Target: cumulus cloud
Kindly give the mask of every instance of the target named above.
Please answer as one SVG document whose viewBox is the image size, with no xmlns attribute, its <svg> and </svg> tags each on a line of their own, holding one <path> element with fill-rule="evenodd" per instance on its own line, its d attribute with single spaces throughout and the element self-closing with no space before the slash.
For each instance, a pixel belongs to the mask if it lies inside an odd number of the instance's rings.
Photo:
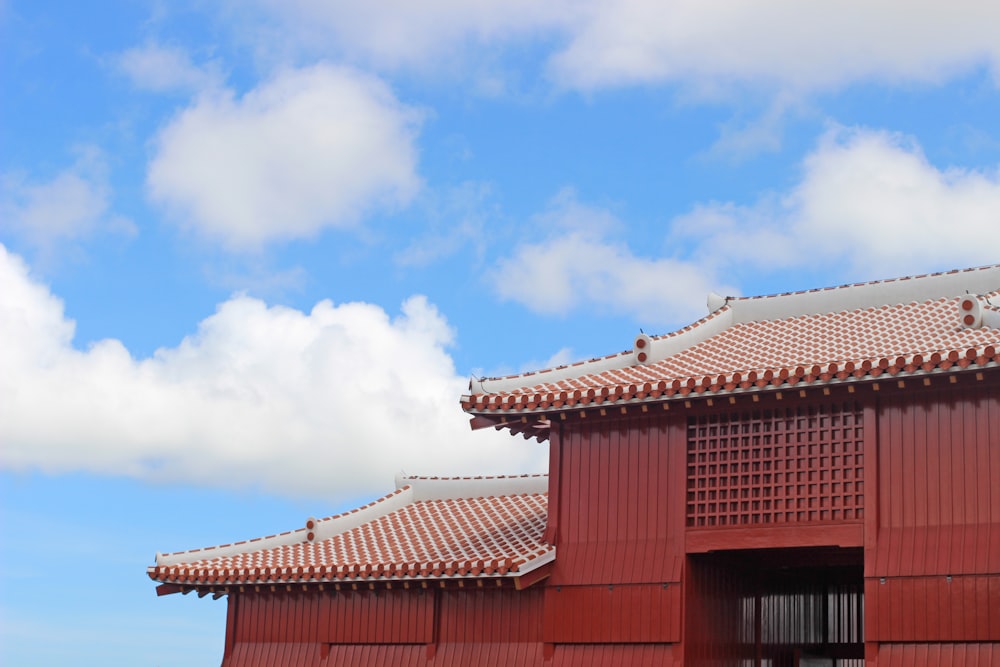
<svg viewBox="0 0 1000 667">
<path fill-rule="evenodd" d="M 73 346 L 74 323 L 66 318 L 61 301 L 30 276 L 26 263 L 0 245 L 0 329 L 5 337 L 0 353 L 0 438 L 3 466 L 14 469 L 37 468 L 49 471 L 81 470 L 159 480 L 179 480 L 230 487 L 255 487 L 279 493 L 347 497 L 383 488 L 400 468 L 412 473 L 481 474 L 545 470 L 545 446 L 493 431 L 472 433 L 457 401 L 467 388 L 466 379 L 457 376 L 447 349 L 454 335 L 444 317 L 421 296 L 408 299 L 394 318 L 373 304 L 320 302 L 308 313 L 237 295 L 224 303 L 176 347 L 159 349 L 152 357 L 136 360 L 118 340 L 101 340 L 80 351 Z"/>
<path fill-rule="evenodd" d="M 92 146 L 79 149 L 79 157 L 73 165 L 47 180 L 37 181 L 20 172 L 7 172 L 0 177 L 0 228 L 11 232 L 37 246 L 47 248 L 59 241 L 84 237 L 99 231 L 116 231 L 131 234 L 135 232 L 133 224 L 124 218 L 109 213 L 111 194 L 105 161 L 100 151 Z"/>
<path fill-rule="evenodd" d="M 747 264 L 766 270 L 811 267 L 819 263 L 850 281 L 996 262 L 995 236 L 1000 220 L 1000 168 L 981 171 L 953 167 L 941 169 L 930 163 L 914 140 L 900 134 L 857 128 L 834 128 L 822 137 L 816 149 L 804 159 L 801 181 L 787 193 L 769 196 L 745 207 L 732 203 L 705 203 L 673 222 L 674 241 L 693 245 L 693 255 L 712 266 Z"/>
<path fill-rule="evenodd" d="M 407 204 L 419 188 L 415 139 L 421 117 L 419 112 L 400 103 L 380 80 L 349 69 L 323 64 L 304 69 L 285 70 L 240 97 L 228 89 L 201 95 L 166 125 L 155 139 L 155 152 L 148 169 L 147 184 L 152 199 L 166 206 L 180 224 L 235 249 L 257 249 L 267 241 L 311 237 L 324 228 L 350 226 L 373 209 Z"/>
<path fill-rule="evenodd" d="M 562 316 L 577 308 L 595 306 L 609 313 L 629 315 L 642 322 L 664 324 L 696 318 L 703 314 L 705 293 L 716 287 L 705 268 L 683 258 L 642 256 L 635 253 L 628 244 L 613 237 L 622 223 L 609 211 L 579 203 L 571 191 L 564 191 L 554 199 L 550 210 L 535 221 L 541 241 L 517 245 L 512 255 L 499 261 L 491 277 L 495 289 L 501 298 L 520 302 L 537 312 Z"/>
<path fill-rule="evenodd" d="M 117 65 L 137 88 L 154 92 L 174 92 L 191 93 L 215 88 L 221 85 L 222 77 L 217 64 L 213 62 L 200 66 L 193 63 L 188 53 L 180 48 L 152 43 L 126 50 L 117 57 Z"/>
<path fill-rule="evenodd" d="M 712 87 L 739 82 L 802 90 L 828 89 L 861 80 L 937 82 L 969 68 L 986 65 L 1000 76 L 1000 47 L 995 28 L 1000 22 L 1000 6 L 979 0 L 957 0 L 951 3 L 901 3 L 894 0 L 836 3 L 805 3 L 788 0 L 762 3 L 728 0 L 708 3 L 685 0 L 598 0 L 538 2 L 527 0 L 444 0 L 417 4 L 393 0 L 375 0 L 363 3 L 321 0 L 257 0 L 271 20 L 277 19 L 283 33 L 295 35 L 294 43 L 315 50 L 345 54 L 382 66 L 424 66 L 429 62 L 466 62 L 485 46 L 509 46 L 531 40 L 548 50 L 550 76 L 564 86 L 583 89 L 665 81 Z M 264 31 L 259 33 L 259 41 L 275 41 Z"/>
<path fill-rule="evenodd" d="M 575 309 L 592 307 L 633 316 L 638 322 L 677 324 L 702 316 L 705 293 L 741 294 L 737 284 L 751 272 L 758 277 L 794 269 L 801 272 L 821 267 L 827 280 L 832 275 L 844 281 L 868 280 L 997 262 L 996 239 L 1000 221 L 1000 168 L 982 171 L 954 167 L 942 169 L 931 164 L 914 141 L 902 135 L 866 129 L 833 128 L 826 134 L 803 162 L 801 180 L 787 192 L 765 194 L 753 203 L 715 202 L 701 204 L 671 222 L 661 238 L 627 243 L 617 233 L 620 223 L 609 212 L 580 204 L 564 194 L 556 198 L 552 213 L 540 217 L 541 240 L 520 245 L 498 264 L 491 280 L 499 296 L 522 303 L 534 311 L 559 315 Z M 670 257 L 640 256 L 632 248 L 665 246 Z"/>
</svg>

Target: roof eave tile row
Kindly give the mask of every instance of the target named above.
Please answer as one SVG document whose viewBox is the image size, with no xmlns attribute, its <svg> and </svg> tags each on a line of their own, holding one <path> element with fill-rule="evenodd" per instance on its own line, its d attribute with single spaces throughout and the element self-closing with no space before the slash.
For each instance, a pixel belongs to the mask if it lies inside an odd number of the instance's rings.
<svg viewBox="0 0 1000 667">
<path fill-rule="evenodd" d="M 597 386 L 586 389 L 550 391 L 534 391 L 527 387 L 517 393 L 481 394 L 462 397 L 462 407 L 467 412 L 475 414 L 497 414 L 547 411 L 609 403 L 640 402 L 704 394 L 721 394 L 738 391 L 776 389 L 803 384 L 822 384 L 878 378 L 882 375 L 912 375 L 963 370 L 972 367 L 992 367 L 1000 364 L 998 343 L 963 350 L 938 351 L 912 355 L 789 367 L 734 372 L 725 374 L 650 382 Z"/>
<path fill-rule="evenodd" d="M 489 559 L 473 559 L 461 561 L 439 561 L 424 563 L 400 563 L 236 568 L 220 568 L 179 565 L 149 567 L 147 573 L 152 580 L 164 583 L 194 585 L 231 585 L 291 583 L 326 583 L 381 580 L 385 581 L 428 580 L 455 578 L 500 577 L 520 575 L 554 559 L 555 547 L 549 547 L 524 556 Z"/>
</svg>

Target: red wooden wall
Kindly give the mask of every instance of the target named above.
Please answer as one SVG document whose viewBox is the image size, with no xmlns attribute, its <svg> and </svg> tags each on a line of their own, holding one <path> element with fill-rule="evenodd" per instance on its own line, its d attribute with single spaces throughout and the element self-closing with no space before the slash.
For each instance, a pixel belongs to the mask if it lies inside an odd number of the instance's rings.
<svg viewBox="0 0 1000 667">
<path fill-rule="evenodd" d="M 1000 642 L 1000 390 L 985 381 L 969 387 L 882 396 L 879 406 L 878 482 L 877 486 L 878 510 L 876 536 L 866 555 L 866 640 L 870 642 L 901 642 L 910 649 L 884 647 L 878 650 L 879 663 L 900 664 L 906 649 L 921 655 L 953 656 L 952 649 L 934 645 L 949 642 Z M 996 664 L 1000 662 L 977 662 L 979 655 L 993 655 L 988 644 L 979 648 L 970 644 L 963 664 Z M 914 664 L 933 664 L 936 659 L 914 657 Z"/>
<path fill-rule="evenodd" d="M 682 420 L 639 414 L 611 418 L 583 420 L 560 424 L 549 443 L 556 475 L 550 477 L 550 538 L 556 540 L 557 558 L 552 576 L 546 583 L 543 640 L 555 644 L 555 656 L 573 656 L 566 665 L 583 659 L 582 655 L 607 656 L 589 664 L 614 664 L 616 660 L 673 660 L 677 652 L 669 646 L 682 640 L 682 598 L 681 575 L 684 552 L 684 429 Z M 571 648 L 572 644 L 586 644 L 589 648 Z"/>
<path fill-rule="evenodd" d="M 834 390 L 832 397 L 763 396 L 750 408 L 713 409 L 706 402 L 683 409 L 613 412 L 552 422 L 548 537 L 558 546 L 552 577 L 529 589 L 386 591 L 348 594 L 291 592 L 231 594 L 226 665 L 476 665 L 750 664 L 771 652 L 788 662 L 788 647 L 812 642 L 811 635 L 796 635 L 798 618 L 824 607 L 843 617 L 847 633 L 837 642 L 852 656 L 863 638 L 867 665 L 1000 665 L 1000 382 L 971 380 L 969 375 L 955 386 L 938 378 L 930 388 L 894 383 L 876 391 L 869 385 Z M 806 560 L 821 553 L 821 561 L 797 564 L 815 569 L 815 579 L 789 589 L 775 569 L 767 575 L 711 551 L 773 549 L 772 555 L 803 547 Z M 823 582 L 823 569 L 853 568 L 852 581 Z M 821 600 L 807 610 L 794 606 L 805 600 Z M 757 442 L 754 428 L 772 435 Z M 730 467 L 698 469 L 722 461 Z M 863 603 L 863 637 L 858 625 Z"/>
<path fill-rule="evenodd" d="M 558 476 L 550 479 L 550 504 L 556 495 L 554 535 L 558 555 L 550 585 L 637 584 L 679 582 L 684 552 L 684 528 L 685 430 L 683 420 L 661 414 L 657 416 L 634 414 L 617 418 L 581 420 L 560 424 L 550 441 Z"/>
<path fill-rule="evenodd" d="M 319 590 L 231 593 L 224 667 L 264 666 L 353 665 L 426 665 L 467 665 L 490 664 L 535 665 L 543 661 L 541 605 L 543 592 L 542 588 L 525 590 L 386 590 L 343 593 Z"/>
</svg>

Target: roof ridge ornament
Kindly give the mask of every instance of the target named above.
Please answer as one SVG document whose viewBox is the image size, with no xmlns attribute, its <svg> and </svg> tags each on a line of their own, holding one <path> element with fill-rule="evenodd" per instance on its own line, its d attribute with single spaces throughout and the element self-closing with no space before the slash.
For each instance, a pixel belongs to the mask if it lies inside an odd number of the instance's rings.
<svg viewBox="0 0 1000 667">
<path fill-rule="evenodd" d="M 966 328 L 978 328 L 982 326 L 982 308 L 978 296 L 967 292 L 965 296 L 960 298 L 959 303 L 959 311 L 962 326 Z"/>
<path fill-rule="evenodd" d="M 986 294 L 972 294 L 967 292 L 959 300 L 958 307 L 959 315 L 962 328 L 975 329 L 984 327 L 995 329 L 1000 328 L 1000 310 L 991 304 Z"/>
<path fill-rule="evenodd" d="M 714 313 L 727 305 L 731 297 L 725 297 L 713 291 L 708 293 L 707 300 L 707 306 L 709 313 Z"/>
</svg>

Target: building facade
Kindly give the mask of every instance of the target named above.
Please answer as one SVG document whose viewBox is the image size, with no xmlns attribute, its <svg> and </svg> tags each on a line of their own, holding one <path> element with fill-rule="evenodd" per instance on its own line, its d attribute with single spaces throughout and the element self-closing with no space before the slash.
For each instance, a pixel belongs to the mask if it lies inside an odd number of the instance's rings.
<svg viewBox="0 0 1000 667">
<path fill-rule="evenodd" d="M 1000 265 L 948 273 L 756 298 L 709 297 L 709 316 L 665 337 L 639 334 L 627 352 L 536 373 L 474 381 L 461 402 L 475 429 L 495 428 L 549 443 L 549 476 L 471 480 L 399 479 L 400 491 L 352 514 L 309 523 L 298 531 L 251 543 L 161 556 L 149 572 L 161 592 L 192 591 L 229 597 L 225 665 L 273 664 L 748 665 L 1000 665 Z"/>
</svg>

